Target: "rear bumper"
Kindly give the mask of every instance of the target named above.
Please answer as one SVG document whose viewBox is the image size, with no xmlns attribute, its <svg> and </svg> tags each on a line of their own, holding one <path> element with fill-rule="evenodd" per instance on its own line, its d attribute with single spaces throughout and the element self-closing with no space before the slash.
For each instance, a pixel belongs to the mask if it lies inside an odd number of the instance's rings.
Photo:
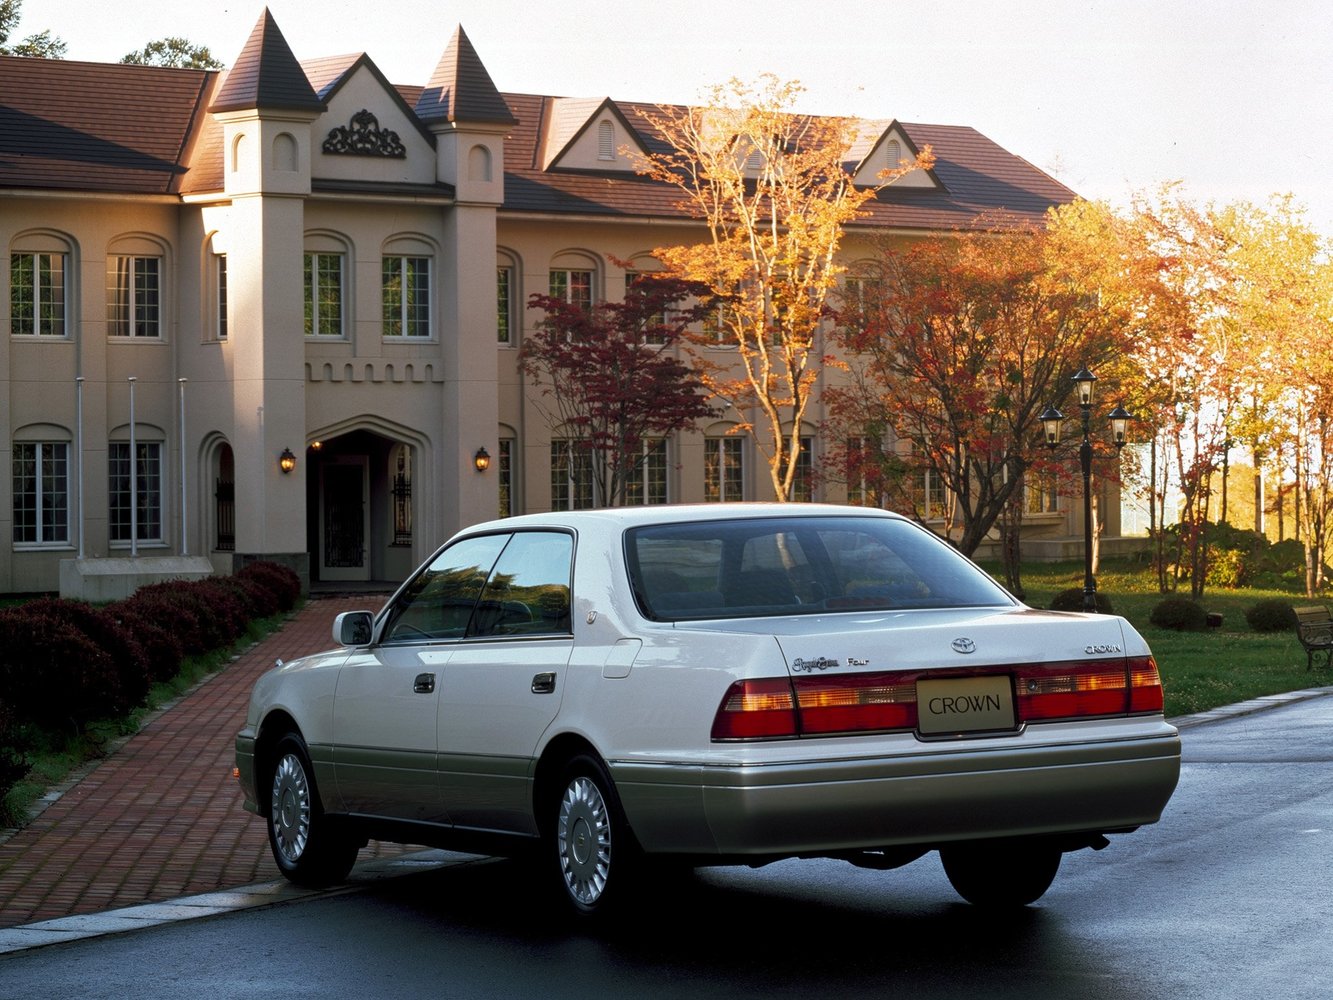
<svg viewBox="0 0 1333 1000">
<path fill-rule="evenodd" d="M 1156 735 L 1092 743 L 972 750 L 961 746 L 952 752 L 749 765 L 611 764 L 628 820 L 647 851 L 735 856 L 781 856 L 907 845 L 930 845 L 971 839 L 1122 830 L 1157 821 L 1178 784 L 1180 744 L 1175 730 L 1164 724 Z"/>
</svg>

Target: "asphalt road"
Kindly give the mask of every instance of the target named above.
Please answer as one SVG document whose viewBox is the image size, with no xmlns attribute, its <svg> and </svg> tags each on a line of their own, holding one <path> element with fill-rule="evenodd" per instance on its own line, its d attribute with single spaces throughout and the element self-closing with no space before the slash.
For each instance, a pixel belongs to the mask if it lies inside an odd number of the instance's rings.
<svg viewBox="0 0 1333 1000">
<path fill-rule="evenodd" d="M 788 862 L 757 870 L 711 868 L 675 881 L 606 929 L 570 925 L 531 885 L 523 866 L 491 860 L 377 882 L 358 891 L 23 952 L 0 959 L 0 997 L 476 997 L 810 997 L 1159 998 L 1325 998 L 1333 993 L 1333 699 L 1326 697 L 1185 731 L 1182 783 L 1161 824 L 1113 840 L 1107 850 L 1068 855 L 1053 887 L 1036 906 L 998 917 L 965 905 L 953 894 L 934 855 L 891 873 L 862 871 L 840 862 Z"/>
</svg>

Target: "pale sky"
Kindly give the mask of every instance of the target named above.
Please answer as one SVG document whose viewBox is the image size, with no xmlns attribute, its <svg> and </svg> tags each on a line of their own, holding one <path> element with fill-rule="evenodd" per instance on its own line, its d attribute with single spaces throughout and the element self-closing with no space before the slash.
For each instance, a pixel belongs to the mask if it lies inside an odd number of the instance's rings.
<svg viewBox="0 0 1333 1000">
<path fill-rule="evenodd" d="M 555 0 L 267 0 L 269 8 L 298 59 L 365 51 L 392 83 L 424 84 L 460 23 L 501 91 L 688 104 L 712 84 L 769 72 L 807 87 L 802 111 L 973 127 L 1084 195 L 1123 204 L 1131 193 L 1177 179 L 1198 202 L 1265 201 L 1271 193 L 1293 193 L 1318 231 L 1333 239 L 1333 4 L 1326 0 L 933 0 L 835 4 L 825 0 L 628 0 Z M 154 39 L 177 34 L 206 47 L 230 64 L 264 11 L 263 0 L 188 3 L 181 0 L 26 0 L 13 41 L 47 28 L 68 42 L 67 58 L 111 62 Z"/>
</svg>

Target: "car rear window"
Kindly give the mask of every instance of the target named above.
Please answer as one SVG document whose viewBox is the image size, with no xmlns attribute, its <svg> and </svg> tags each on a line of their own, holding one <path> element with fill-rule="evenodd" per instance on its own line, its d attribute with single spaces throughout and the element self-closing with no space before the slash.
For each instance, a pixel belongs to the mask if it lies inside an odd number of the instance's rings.
<svg viewBox="0 0 1333 1000">
<path fill-rule="evenodd" d="M 807 614 L 841 611 L 1012 605 L 1013 599 L 983 572 L 941 540 L 911 522 L 876 517 L 832 516 L 824 517 L 759 518 L 666 524 L 631 529 L 627 535 L 627 562 L 637 601 L 646 617 L 663 621 Z"/>
</svg>

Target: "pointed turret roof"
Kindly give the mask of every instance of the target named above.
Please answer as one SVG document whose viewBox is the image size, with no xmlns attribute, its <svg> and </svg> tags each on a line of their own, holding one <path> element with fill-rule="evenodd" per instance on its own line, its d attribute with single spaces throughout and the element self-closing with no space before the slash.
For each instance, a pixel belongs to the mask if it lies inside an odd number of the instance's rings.
<svg viewBox="0 0 1333 1000">
<path fill-rule="evenodd" d="M 266 9 L 226 77 L 210 109 L 214 113 L 254 109 L 273 110 L 322 111 L 326 108 L 315 93 L 268 9 Z"/>
<path fill-rule="evenodd" d="M 424 122 L 441 121 L 513 125 L 517 122 L 460 25 L 416 104 L 416 114 Z"/>
</svg>

